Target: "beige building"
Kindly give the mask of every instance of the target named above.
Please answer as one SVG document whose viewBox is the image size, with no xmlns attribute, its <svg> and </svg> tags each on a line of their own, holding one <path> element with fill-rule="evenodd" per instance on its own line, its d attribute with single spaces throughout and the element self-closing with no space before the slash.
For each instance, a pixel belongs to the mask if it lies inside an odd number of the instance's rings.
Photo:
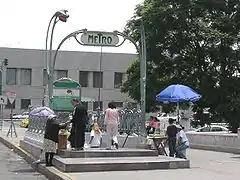
<svg viewBox="0 0 240 180">
<path fill-rule="evenodd" d="M 101 95 L 100 97 L 103 108 L 106 108 L 109 101 L 113 101 L 118 102 L 119 106 L 121 106 L 125 100 L 131 101 L 126 94 L 120 93 L 120 87 L 124 79 L 126 70 L 136 58 L 135 54 L 105 53 L 102 54 L 102 83 L 99 83 L 100 67 L 100 52 L 84 52 L 64 51 L 60 51 L 56 63 L 55 79 L 58 79 L 62 77 L 69 77 L 76 81 L 80 82 L 82 89 L 82 96 L 90 98 L 95 100 L 95 102 L 91 102 L 85 103 L 89 110 L 95 110 L 98 105 L 98 95 L 99 85 L 101 88 Z M 2 73 L 3 87 L 3 91 L 14 92 L 17 94 L 16 99 L 13 105 L 14 107 L 14 112 L 19 113 L 23 111 L 30 105 L 34 106 L 37 105 L 41 105 L 44 95 L 44 91 L 47 80 L 44 56 L 45 58 L 44 50 L 26 49 L 4 48 L 0 48 L 0 60 L 5 57 L 8 58 L 8 66 L 3 69 Z M 4 110 L 5 114 L 9 112 L 8 107 L 9 109 L 9 101 Z"/>
</svg>

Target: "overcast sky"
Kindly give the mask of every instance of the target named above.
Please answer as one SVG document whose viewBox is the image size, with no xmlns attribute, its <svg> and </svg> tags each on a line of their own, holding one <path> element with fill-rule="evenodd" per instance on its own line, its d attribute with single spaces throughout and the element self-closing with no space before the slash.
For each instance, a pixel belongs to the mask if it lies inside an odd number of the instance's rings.
<svg viewBox="0 0 240 180">
<path fill-rule="evenodd" d="M 28 48 L 37 49 L 45 49 L 45 40 L 48 23 L 53 14 L 58 10 L 63 9 L 68 9 L 70 17 L 67 23 L 63 23 L 59 22 L 56 27 L 54 35 L 54 47 L 55 49 L 63 37 L 72 32 L 86 27 L 89 30 L 111 31 L 116 30 L 122 31 L 127 21 L 133 16 L 135 7 L 138 4 L 143 2 L 143 0 L 1 0 L 0 5 L 1 9 L 0 14 L 1 19 L 0 38 L 0 47 Z M 66 42 L 61 48 L 65 50 L 84 51 L 100 51 L 100 47 L 84 47 L 78 44 L 73 39 Z M 122 47 L 116 48 L 103 48 L 103 52 L 111 52 L 132 53 L 136 52 L 135 48 L 131 43 L 127 42 Z"/>
</svg>

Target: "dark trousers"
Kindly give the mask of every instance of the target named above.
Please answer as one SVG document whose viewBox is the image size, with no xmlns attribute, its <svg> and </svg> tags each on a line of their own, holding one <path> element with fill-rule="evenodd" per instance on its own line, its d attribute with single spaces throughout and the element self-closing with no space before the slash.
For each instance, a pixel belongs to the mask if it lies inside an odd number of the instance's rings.
<svg viewBox="0 0 240 180">
<path fill-rule="evenodd" d="M 69 139 L 71 147 L 71 148 L 75 148 L 75 142 L 74 135 L 71 135 Z"/>
<path fill-rule="evenodd" d="M 52 166 L 53 165 L 52 161 L 53 162 L 54 153 L 50 152 L 46 152 L 45 155 L 46 166 Z"/>
<path fill-rule="evenodd" d="M 70 141 L 71 148 L 75 148 L 75 136 L 76 138 L 75 133 L 75 126 L 76 125 L 72 126 L 71 132 L 69 133 L 71 133 L 69 137 L 68 138 L 69 143 Z"/>
<path fill-rule="evenodd" d="M 168 138 L 169 152 L 170 152 L 169 155 L 170 157 L 174 157 L 174 156 L 176 152 L 176 137 L 170 137 L 172 138 Z"/>
<path fill-rule="evenodd" d="M 82 148 L 84 147 L 85 139 L 85 126 L 81 126 L 79 127 L 77 126 L 75 130 L 75 148 L 77 149 Z"/>
</svg>

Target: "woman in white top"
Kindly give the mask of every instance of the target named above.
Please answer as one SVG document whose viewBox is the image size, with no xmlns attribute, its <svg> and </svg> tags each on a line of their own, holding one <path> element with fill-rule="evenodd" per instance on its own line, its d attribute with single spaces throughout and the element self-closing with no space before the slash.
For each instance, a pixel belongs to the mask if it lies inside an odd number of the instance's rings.
<svg viewBox="0 0 240 180">
<path fill-rule="evenodd" d="M 180 125 L 176 125 L 178 132 L 176 136 L 177 136 L 176 139 L 177 139 L 176 143 L 177 141 L 176 146 L 176 157 L 179 158 L 187 159 L 186 156 L 186 149 L 190 148 L 189 147 L 189 141 L 185 133 Z"/>
<path fill-rule="evenodd" d="M 118 111 L 112 101 L 108 105 L 108 109 L 106 109 L 105 113 L 105 117 L 104 124 L 106 127 L 108 142 L 107 142 L 108 144 L 107 149 L 118 149 L 118 142 L 117 137 L 118 133 L 119 117 Z"/>
</svg>

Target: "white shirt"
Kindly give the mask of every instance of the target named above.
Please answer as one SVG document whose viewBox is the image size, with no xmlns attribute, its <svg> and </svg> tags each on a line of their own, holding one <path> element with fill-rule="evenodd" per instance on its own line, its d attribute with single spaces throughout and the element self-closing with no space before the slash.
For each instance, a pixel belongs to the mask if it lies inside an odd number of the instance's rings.
<svg viewBox="0 0 240 180">
<path fill-rule="evenodd" d="M 183 130 L 179 130 L 181 131 L 177 133 L 177 139 L 180 139 L 181 138 L 182 143 L 183 143 L 188 146 L 189 146 L 189 141 L 184 131 Z"/>
<path fill-rule="evenodd" d="M 94 130 L 91 130 L 90 138 L 91 137 L 92 138 L 93 137 L 92 141 L 90 145 L 90 147 L 99 147 L 101 143 L 102 133 L 101 132 L 97 134 L 97 133 L 94 132 Z"/>
</svg>

